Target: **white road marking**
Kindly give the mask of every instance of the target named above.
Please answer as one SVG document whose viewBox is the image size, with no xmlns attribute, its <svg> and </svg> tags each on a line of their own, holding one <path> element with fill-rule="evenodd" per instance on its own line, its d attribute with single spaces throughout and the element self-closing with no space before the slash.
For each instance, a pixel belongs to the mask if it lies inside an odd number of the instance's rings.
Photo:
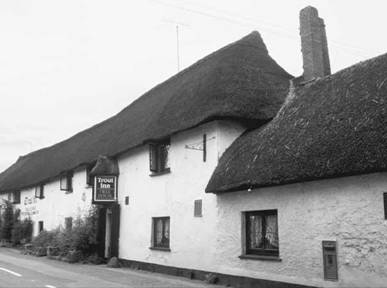
<svg viewBox="0 0 387 288">
<path fill-rule="evenodd" d="M 19 277 L 23 276 L 22 275 L 13 271 L 3 268 L 0 267 L 0 270 L 7 272 L 15 276 Z"/>
<path fill-rule="evenodd" d="M 57 288 L 55 286 L 51 285 L 45 285 L 45 287 L 50 288 Z"/>
</svg>

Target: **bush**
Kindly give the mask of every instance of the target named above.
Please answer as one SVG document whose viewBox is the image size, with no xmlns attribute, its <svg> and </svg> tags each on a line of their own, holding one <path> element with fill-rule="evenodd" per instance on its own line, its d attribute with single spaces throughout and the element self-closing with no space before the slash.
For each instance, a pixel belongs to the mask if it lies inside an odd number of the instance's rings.
<svg viewBox="0 0 387 288">
<path fill-rule="evenodd" d="M 42 247 L 46 248 L 50 246 L 53 247 L 57 247 L 61 256 L 67 257 L 72 262 L 77 262 L 95 253 L 97 246 L 97 234 L 98 212 L 98 208 L 93 207 L 85 217 L 79 217 L 75 220 L 71 229 L 58 228 L 51 231 L 43 231 L 33 239 L 32 243 L 35 248 Z"/>
<path fill-rule="evenodd" d="M 49 246 L 55 246 L 57 237 L 60 232 L 59 228 L 51 231 L 42 230 L 36 237 L 34 237 L 31 243 L 35 248 L 41 247 L 46 248 Z"/>
<path fill-rule="evenodd" d="M 95 251 L 97 243 L 97 228 L 98 212 L 96 208 L 92 208 L 87 216 L 83 218 L 76 219 L 75 224 L 70 232 L 71 236 L 71 249 L 74 250 L 81 251 L 86 255 L 90 255 Z"/>
<path fill-rule="evenodd" d="M 86 262 L 93 264 L 98 265 L 106 263 L 105 259 L 97 255 L 99 254 L 95 253 L 87 257 Z"/>
<path fill-rule="evenodd" d="M 27 243 L 31 241 L 32 235 L 33 225 L 31 219 L 25 219 L 22 221 L 19 220 L 13 224 L 12 237 L 12 243 L 13 245 L 17 245 Z"/>
<path fill-rule="evenodd" d="M 0 228 L 0 238 L 9 242 L 11 241 L 12 236 L 12 232 L 14 221 L 14 215 L 13 206 L 11 202 L 9 201 L 4 201 L 5 203 L 5 207 L 4 211 L 1 216 L 2 219 L 1 224 L 2 224 Z"/>
</svg>

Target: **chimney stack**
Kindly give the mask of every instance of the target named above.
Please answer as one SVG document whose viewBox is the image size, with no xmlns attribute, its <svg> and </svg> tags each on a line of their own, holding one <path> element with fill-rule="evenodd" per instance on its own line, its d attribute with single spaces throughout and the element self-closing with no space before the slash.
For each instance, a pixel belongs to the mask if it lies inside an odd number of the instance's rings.
<svg viewBox="0 0 387 288">
<path fill-rule="evenodd" d="M 317 9 L 311 6 L 308 6 L 300 11 L 300 27 L 301 43 L 303 59 L 303 67 L 304 71 L 303 76 L 305 81 L 309 81 L 316 78 L 325 76 L 331 74 L 330 66 L 324 20 L 319 17 Z"/>
</svg>

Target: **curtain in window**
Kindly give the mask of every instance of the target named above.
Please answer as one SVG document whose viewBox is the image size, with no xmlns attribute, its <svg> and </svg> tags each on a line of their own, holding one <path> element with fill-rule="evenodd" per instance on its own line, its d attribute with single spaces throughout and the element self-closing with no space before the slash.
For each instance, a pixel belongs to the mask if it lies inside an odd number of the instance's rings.
<svg viewBox="0 0 387 288">
<path fill-rule="evenodd" d="M 257 215 L 253 215 L 255 216 L 250 216 L 250 248 L 263 248 L 262 233 L 262 217 Z"/>
<path fill-rule="evenodd" d="M 159 146 L 160 152 L 160 170 L 163 170 L 169 168 L 169 153 L 170 145 L 168 144 L 163 144 Z"/>
<path fill-rule="evenodd" d="M 156 222 L 155 227 L 156 227 L 155 231 L 156 235 L 156 246 L 161 246 L 162 242 L 162 235 L 163 227 L 163 223 L 162 219 L 157 219 Z"/>
<path fill-rule="evenodd" d="M 266 217 L 266 233 L 265 237 L 266 243 L 265 248 L 274 249 L 278 249 L 279 245 L 278 240 L 278 234 L 277 219 L 277 215 L 269 215 L 267 216 Z"/>
<path fill-rule="evenodd" d="M 169 247 L 169 219 L 165 219 L 164 222 L 164 234 L 162 240 L 162 242 L 163 246 L 168 247 Z"/>
</svg>

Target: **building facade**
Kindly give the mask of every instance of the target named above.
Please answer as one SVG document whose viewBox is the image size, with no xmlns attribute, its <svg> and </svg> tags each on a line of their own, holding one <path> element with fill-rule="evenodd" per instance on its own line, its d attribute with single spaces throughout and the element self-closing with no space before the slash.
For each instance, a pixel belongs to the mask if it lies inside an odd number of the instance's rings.
<svg viewBox="0 0 387 288">
<path fill-rule="evenodd" d="M 387 57 L 383 55 L 331 75 L 324 24 L 314 7 L 307 7 L 300 12 L 304 75 L 297 78 L 290 75 L 271 58 L 257 31 L 213 53 L 152 89 L 116 115 L 60 143 L 20 157 L 16 163 L 0 174 L 0 197 L 12 201 L 23 217 L 34 221 L 34 236 L 41 231 L 70 226 L 73 220 L 88 213 L 93 204 L 100 203 L 103 208 L 103 257 L 118 256 L 126 266 L 202 279 L 211 275 L 221 283 L 239 287 L 290 287 L 386 287 L 387 219 L 386 141 Z"/>
</svg>

